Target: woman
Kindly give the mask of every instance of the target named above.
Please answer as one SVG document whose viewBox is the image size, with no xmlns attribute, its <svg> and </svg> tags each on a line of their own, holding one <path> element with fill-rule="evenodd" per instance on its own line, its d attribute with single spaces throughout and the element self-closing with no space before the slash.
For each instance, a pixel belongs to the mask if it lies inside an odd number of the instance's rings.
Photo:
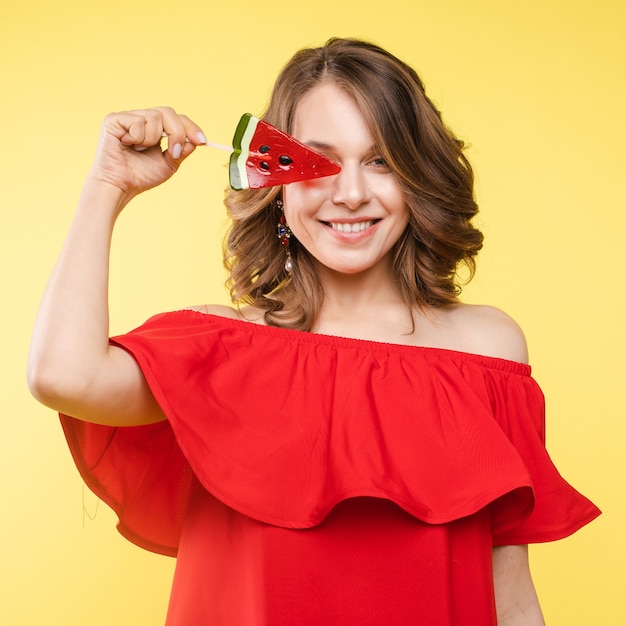
<svg viewBox="0 0 626 626">
<path fill-rule="evenodd" d="M 460 304 L 456 276 L 461 263 L 472 271 L 483 237 L 469 222 L 476 213 L 472 172 L 459 140 L 445 127 L 414 71 L 381 48 L 355 40 L 330 40 L 326 46 L 297 53 L 278 78 L 265 119 L 341 164 L 339 175 L 266 189 L 229 192 L 226 201 L 232 220 L 225 253 L 235 307 L 204 306 L 158 315 L 127 335 L 108 340 L 107 281 L 110 240 L 116 217 L 134 196 L 165 181 L 205 138 L 197 124 L 167 108 L 112 114 L 105 119 L 96 157 L 64 248 L 41 305 L 30 356 L 29 386 L 40 401 L 60 412 L 72 453 L 85 480 L 120 516 L 120 532 L 140 546 L 178 557 L 167 624 L 422 624 L 437 625 L 543 624 L 530 574 L 526 543 L 563 538 L 598 516 L 597 508 L 560 478 L 543 447 L 543 396 L 530 375 L 525 339 L 516 323 L 495 308 Z M 161 134 L 167 133 L 169 150 L 160 150 Z"/>
</svg>

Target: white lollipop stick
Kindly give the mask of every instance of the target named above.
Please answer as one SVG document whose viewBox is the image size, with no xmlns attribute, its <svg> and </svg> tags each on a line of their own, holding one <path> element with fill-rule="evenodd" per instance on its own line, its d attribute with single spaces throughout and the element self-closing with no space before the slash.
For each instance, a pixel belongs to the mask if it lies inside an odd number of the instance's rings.
<svg viewBox="0 0 626 626">
<path fill-rule="evenodd" d="M 208 147 L 209 147 L 229 152 L 232 152 L 233 150 L 232 146 L 229 146 L 217 143 L 207 141 L 204 145 Z"/>
</svg>

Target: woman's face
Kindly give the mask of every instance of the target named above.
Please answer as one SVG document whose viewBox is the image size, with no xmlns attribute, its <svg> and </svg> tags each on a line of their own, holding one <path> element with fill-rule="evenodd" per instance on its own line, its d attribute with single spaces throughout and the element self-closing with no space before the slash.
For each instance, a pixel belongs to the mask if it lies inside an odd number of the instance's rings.
<svg viewBox="0 0 626 626">
<path fill-rule="evenodd" d="M 296 108 L 292 133 L 299 141 L 328 156 L 340 164 L 342 169 L 339 174 L 329 177 L 285 185 L 283 192 L 285 218 L 296 238 L 322 266 L 340 273 L 355 274 L 375 268 L 391 272 L 391 249 L 407 227 L 409 214 L 404 195 L 394 175 L 381 157 L 365 119 L 353 97 L 332 82 L 324 82 L 313 88 L 303 96 Z"/>
</svg>

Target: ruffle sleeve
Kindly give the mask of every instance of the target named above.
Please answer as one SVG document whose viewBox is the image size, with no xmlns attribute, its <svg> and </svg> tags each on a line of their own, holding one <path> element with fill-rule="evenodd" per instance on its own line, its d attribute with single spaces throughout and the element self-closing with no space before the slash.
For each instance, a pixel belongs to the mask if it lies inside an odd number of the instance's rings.
<svg viewBox="0 0 626 626">
<path fill-rule="evenodd" d="M 547 541 L 570 534 L 599 514 L 595 506 L 560 477 L 544 449 L 544 398 L 525 364 L 464 353 L 333 337 L 269 327 L 188 311 L 158 315 L 134 331 L 111 340 L 135 357 L 168 421 L 148 426 L 120 428 L 90 425 L 61 415 L 70 449 L 86 483 L 118 513 L 120 532 L 138 545 L 163 554 L 175 555 L 193 476 L 222 503 L 261 522 L 289 528 L 315 527 L 340 501 L 357 496 L 387 498 L 424 523 L 439 524 L 464 517 L 490 506 L 495 544 Z"/>
</svg>

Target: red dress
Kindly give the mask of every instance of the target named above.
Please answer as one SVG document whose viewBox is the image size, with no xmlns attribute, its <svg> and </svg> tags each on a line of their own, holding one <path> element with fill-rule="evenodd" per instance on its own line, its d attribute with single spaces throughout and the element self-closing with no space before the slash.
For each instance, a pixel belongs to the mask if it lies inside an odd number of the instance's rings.
<svg viewBox="0 0 626 626">
<path fill-rule="evenodd" d="M 459 352 L 341 338 L 270 327 L 189 311 L 159 314 L 131 333 L 111 340 L 134 355 L 168 420 L 154 425 L 120 428 L 92 425 L 62 415 L 62 423 L 76 464 L 89 487 L 118 513 L 120 533 L 141 547 L 178 558 L 167 620 L 169 626 L 222 625 L 245 626 L 395 625 L 478 626 L 495 624 L 491 558 L 492 546 L 556 540 L 572 533 L 600 514 L 596 507 L 561 478 L 544 449 L 544 399 L 526 364 Z"/>
</svg>

